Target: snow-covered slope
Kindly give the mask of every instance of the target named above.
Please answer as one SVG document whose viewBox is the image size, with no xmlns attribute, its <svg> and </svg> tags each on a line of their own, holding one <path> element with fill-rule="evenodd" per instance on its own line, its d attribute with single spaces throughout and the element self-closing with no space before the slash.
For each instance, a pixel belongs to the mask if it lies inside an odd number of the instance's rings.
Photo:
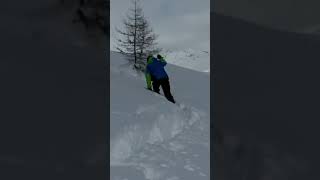
<svg viewBox="0 0 320 180">
<path fill-rule="evenodd" d="M 145 89 L 146 83 L 142 74 L 131 69 L 124 57 L 117 53 L 111 52 L 110 74 L 111 100 L 110 114 L 111 118 L 110 126 L 110 160 L 111 171 L 110 180 L 117 180 L 123 179 L 134 180 L 181 180 L 208 180 L 210 177 L 210 150 L 209 93 L 209 74 L 194 71 L 168 64 L 166 68 L 170 78 L 172 92 L 179 105 L 172 104 L 166 100 L 163 96 L 157 95 Z"/>
<path fill-rule="evenodd" d="M 191 69 L 198 71 L 205 72 L 210 72 L 210 52 L 191 49 L 187 49 L 183 50 L 163 50 L 162 52 L 167 61 L 172 64 L 186 68 Z"/>
</svg>

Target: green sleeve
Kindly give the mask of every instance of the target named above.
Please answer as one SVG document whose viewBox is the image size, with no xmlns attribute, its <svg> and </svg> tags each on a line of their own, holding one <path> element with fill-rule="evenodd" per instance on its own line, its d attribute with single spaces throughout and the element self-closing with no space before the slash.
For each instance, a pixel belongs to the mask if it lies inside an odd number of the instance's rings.
<svg viewBox="0 0 320 180">
<path fill-rule="evenodd" d="M 165 62 L 166 63 L 165 59 L 163 57 L 160 59 L 161 62 Z"/>
<path fill-rule="evenodd" d="M 163 57 L 160 59 L 160 63 L 161 62 L 163 66 L 166 66 L 167 63 Z"/>
<path fill-rule="evenodd" d="M 147 88 L 151 88 L 151 75 L 148 73 L 146 73 L 146 76 Z"/>
</svg>

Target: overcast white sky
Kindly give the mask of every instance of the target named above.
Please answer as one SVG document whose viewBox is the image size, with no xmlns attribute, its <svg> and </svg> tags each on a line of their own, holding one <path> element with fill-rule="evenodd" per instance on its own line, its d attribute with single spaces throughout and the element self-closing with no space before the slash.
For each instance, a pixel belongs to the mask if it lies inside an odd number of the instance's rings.
<svg viewBox="0 0 320 180">
<path fill-rule="evenodd" d="M 155 32 L 159 37 L 158 42 L 160 47 L 166 49 L 177 49 L 181 50 L 191 48 L 197 50 L 201 50 L 210 51 L 210 0 L 141 0 L 142 7 L 145 15 L 148 19 Z M 111 35 L 110 49 L 113 49 L 114 43 L 113 37 L 115 33 L 114 28 L 117 27 L 121 27 L 121 23 L 127 11 L 131 6 L 131 0 L 110 0 L 111 10 L 110 15 L 111 23 L 110 21 Z"/>
</svg>

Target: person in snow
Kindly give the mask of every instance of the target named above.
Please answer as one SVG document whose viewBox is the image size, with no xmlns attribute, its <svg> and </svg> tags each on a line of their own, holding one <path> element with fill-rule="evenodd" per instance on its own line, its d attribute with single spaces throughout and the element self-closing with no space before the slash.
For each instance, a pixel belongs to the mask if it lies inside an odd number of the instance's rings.
<svg viewBox="0 0 320 180">
<path fill-rule="evenodd" d="M 158 54 L 156 58 L 151 55 L 150 54 L 147 58 L 147 64 L 145 73 L 146 77 L 147 87 L 149 90 L 153 90 L 151 88 L 151 84 L 152 82 L 152 87 L 154 92 L 160 94 L 160 86 L 161 86 L 165 97 L 166 97 L 169 102 L 175 103 L 175 101 L 170 91 L 170 87 L 169 78 L 164 68 L 165 67 L 167 63 L 162 56 Z"/>
</svg>

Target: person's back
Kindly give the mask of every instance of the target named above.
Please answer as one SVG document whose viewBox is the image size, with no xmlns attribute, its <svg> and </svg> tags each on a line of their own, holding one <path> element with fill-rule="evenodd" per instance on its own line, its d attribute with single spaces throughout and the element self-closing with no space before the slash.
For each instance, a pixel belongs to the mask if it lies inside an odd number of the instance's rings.
<svg viewBox="0 0 320 180">
<path fill-rule="evenodd" d="M 151 75 L 152 76 L 157 79 L 160 80 L 158 79 L 168 78 L 168 76 L 164 68 L 164 67 L 167 63 L 163 60 L 159 60 L 155 58 L 152 58 L 150 62 L 148 62 L 147 69 L 147 70 Z"/>
</svg>

